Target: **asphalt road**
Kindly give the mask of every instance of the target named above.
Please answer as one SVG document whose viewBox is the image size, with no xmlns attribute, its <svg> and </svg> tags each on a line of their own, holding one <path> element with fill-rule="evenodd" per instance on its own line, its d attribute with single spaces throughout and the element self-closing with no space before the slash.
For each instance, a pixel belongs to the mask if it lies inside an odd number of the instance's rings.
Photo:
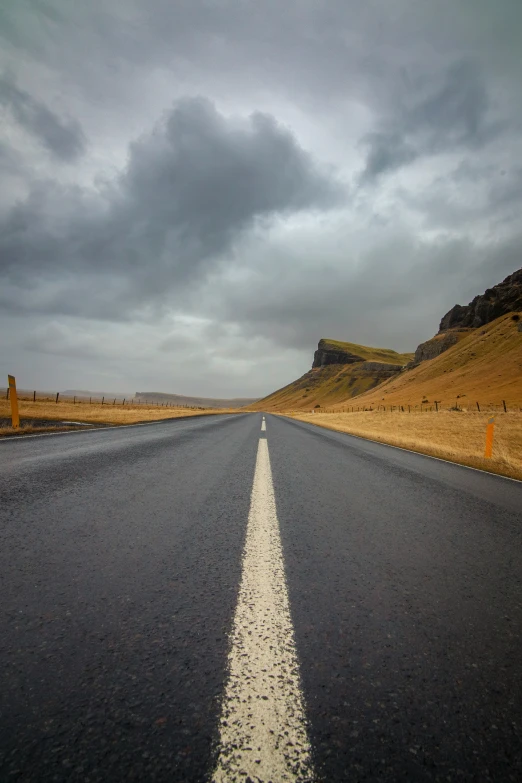
<svg viewBox="0 0 522 783">
<path fill-rule="evenodd" d="M 213 417 L 0 442 L 0 781 L 188 781 L 263 780 L 273 762 L 272 781 L 520 781 L 522 772 L 522 484 L 270 415 L 262 432 L 260 414 Z M 273 725 L 288 713 L 288 733 L 270 729 L 271 704 L 277 713 Z M 238 735 L 251 720 L 256 744 L 252 751 Z M 268 697 L 254 691 L 265 683 Z"/>
</svg>

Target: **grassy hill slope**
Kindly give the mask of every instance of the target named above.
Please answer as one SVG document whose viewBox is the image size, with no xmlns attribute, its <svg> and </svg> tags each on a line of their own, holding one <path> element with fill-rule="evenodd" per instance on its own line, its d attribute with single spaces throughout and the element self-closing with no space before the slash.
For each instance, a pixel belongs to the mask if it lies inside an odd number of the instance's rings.
<svg viewBox="0 0 522 783">
<path fill-rule="evenodd" d="M 462 336 L 458 343 L 437 357 L 423 362 L 418 366 L 384 382 L 379 388 L 362 393 L 357 399 L 357 404 L 374 407 L 380 404 L 401 405 L 419 405 L 426 398 L 431 404 L 435 400 L 442 401 L 443 408 L 455 405 L 457 398 L 460 407 L 474 407 L 477 401 L 484 406 L 491 404 L 499 405 L 504 399 L 509 406 L 522 406 L 522 330 L 522 314 L 507 314 L 487 325 Z"/>
<path fill-rule="evenodd" d="M 253 410 L 283 410 L 287 409 L 304 410 L 313 408 L 317 405 L 324 406 L 331 406 L 373 388 L 386 377 L 386 365 L 404 365 L 412 359 L 413 354 L 401 354 L 389 349 L 376 348 L 326 339 L 319 343 L 327 350 L 333 350 L 358 357 L 362 360 L 349 364 L 330 364 L 312 369 L 300 378 L 249 407 Z M 383 369 L 365 367 L 366 362 L 379 363 Z"/>
</svg>

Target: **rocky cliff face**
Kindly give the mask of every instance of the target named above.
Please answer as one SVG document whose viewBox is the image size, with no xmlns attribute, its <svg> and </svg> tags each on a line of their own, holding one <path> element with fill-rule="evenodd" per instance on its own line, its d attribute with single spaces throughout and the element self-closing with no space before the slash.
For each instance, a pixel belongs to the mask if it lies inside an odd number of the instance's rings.
<svg viewBox="0 0 522 783">
<path fill-rule="evenodd" d="M 449 348 L 456 344 L 458 340 L 457 335 L 453 332 L 439 334 L 439 335 L 419 345 L 415 352 L 415 357 L 412 364 L 416 365 L 423 361 L 434 358 Z"/>
<path fill-rule="evenodd" d="M 499 317 L 508 313 L 522 310 L 522 269 L 519 270 L 510 275 L 501 283 L 488 290 L 482 295 L 477 296 L 467 306 L 455 305 L 440 321 L 439 333 L 452 329 L 465 327 L 472 328 L 478 328 L 487 324 Z"/>
<path fill-rule="evenodd" d="M 398 364 L 390 364 L 382 362 L 372 361 L 366 361 L 361 364 L 360 368 L 361 372 L 370 375 L 372 375 L 381 380 L 391 377 L 402 371 L 404 369 L 404 365 Z"/>
<path fill-rule="evenodd" d="M 338 364 L 351 364 L 364 361 L 363 357 L 336 349 L 326 343 L 326 341 L 321 339 L 319 342 L 318 347 L 314 354 L 314 358 L 312 368 L 316 368 L 323 367 L 327 365 Z"/>
<path fill-rule="evenodd" d="M 419 345 L 416 350 L 414 360 L 407 365 L 407 369 L 411 369 L 424 361 L 432 359 L 439 355 L 457 343 L 462 333 L 481 327 L 508 313 L 522 311 L 522 268 L 507 277 L 504 281 L 476 297 L 466 306 L 456 305 L 442 318 L 437 335 L 433 338 Z"/>
</svg>

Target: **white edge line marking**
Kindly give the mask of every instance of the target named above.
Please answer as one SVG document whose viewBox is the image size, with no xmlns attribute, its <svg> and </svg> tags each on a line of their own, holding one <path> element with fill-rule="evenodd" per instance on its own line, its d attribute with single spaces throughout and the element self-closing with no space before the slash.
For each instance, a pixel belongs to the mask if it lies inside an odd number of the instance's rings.
<svg viewBox="0 0 522 783">
<path fill-rule="evenodd" d="M 231 635 L 231 646 L 228 657 L 229 673 L 223 699 L 220 726 L 219 756 L 212 777 L 213 783 L 229 783 L 240 780 L 304 783 L 314 780 L 297 657 L 284 569 L 284 562 L 274 495 L 267 440 L 260 437 L 259 441 L 243 557 L 241 582 Z"/>
<path fill-rule="evenodd" d="M 307 422 L 286 416 L 280 414 L 281 418 L 286 418 L 292 421 L 298 421 L 303 424 L 309 424 L 322 430 L 326 430 L 330 432 L 355 438 L 376 444 L 382 446 L 399 450 L 422 457 L 442 462 L 447 465 L 458 467 L 495 477 L 495 478 L 507 480 L 522 484 L 522 480 L 517 479 L 470 466 L 448 460 L 401 447 L 350 433 L 338 430 L 334 430 L 328 427 L 324 427 L 320 424 L 313 422 Z"/>
<path fill-rule="evenodd" d="M 206 414 L 197 416 L 181 417 L 174 418 L 148 422 L 143 422 L 126 425 L 91 426 L 89 430 L 77 430 L 57 432 L 41 433 L 26 435 L 17 435 L 0 437 L 0 443 L 22 440 L 26 440 L 31 438 L 52 437 L 63 435 L 72 435 L 94 431 L 109 431 L 126 428 L 136 428 L 142 426 L 150 426 L 162 424 L 166 422 L 182 421 L 186 422 L 196 419 L 201 419 L 216 415 L 238 415 L 236 414 Z"/>
</svg>

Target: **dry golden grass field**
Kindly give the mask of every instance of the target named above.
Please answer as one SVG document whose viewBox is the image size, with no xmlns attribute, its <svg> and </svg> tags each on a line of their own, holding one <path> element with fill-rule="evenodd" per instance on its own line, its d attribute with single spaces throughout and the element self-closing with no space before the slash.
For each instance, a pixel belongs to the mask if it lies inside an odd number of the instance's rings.
<svg viewBox="0 0 522 783">
<path fill-rule="evenodd" d="M 388 412 L 374 410 L 349 413 L 284 413 L 293 418 L 334 430 L 344 432 L 466 465 L 522 480 L 522 413 L 496 413 L 493 452 L 492 459 L 484 459 L 486 428 L 490 414 L 450 411 L 416 413 Z"/>
<path fill-rule="evenodd" d="M 49 427 L 28 424 L 24 427 L 24 419 L 54 421 L 58 422 L 69 421 L 111 425 L 134 424 L 138 422 L 229 412 L 236 412 L 215 409 L 199 410 L 183 408 L 125 404 L 107 404 L 101 405 L 99 401 L 92 403 L 84 402 L 60 401 L 57 405 L 54 401 L 44 400 L 29 400 L 19 399 L 19 410 L 21 421 L 21 428 L 24 433 L 35 432 L 49 432 Z M 0 402 L 0 419 L 10 418 L 11 413 L 9 401 L 3 398 Z M 11 427 L 1 427 L 0 436 L 18 434 L 21 430 L 13 431 Z M 58 429 L 67 429 L 61 425 Z"/>
<path fill-rule="evenodd" d="M 522 332 L 519 327 L 522 322 L 522 314 L 510 314 L 499 318 L 483 328 L 475 329 L 452 347 L 437 357 L 421 363 L 417 368 L 404 372 L 350 401 L 350 404 L 375 407 L 379 405 L 419 405 L 426 399 L 432 406 L 435 400 L 440 401 L 443 408 L 454 406 L 458 400 L 458 407 L 475 408 L 478 401 L 480 406 L 499 405 L 504 399 L 509 407 L 522 407 Z"/>
</svg>

